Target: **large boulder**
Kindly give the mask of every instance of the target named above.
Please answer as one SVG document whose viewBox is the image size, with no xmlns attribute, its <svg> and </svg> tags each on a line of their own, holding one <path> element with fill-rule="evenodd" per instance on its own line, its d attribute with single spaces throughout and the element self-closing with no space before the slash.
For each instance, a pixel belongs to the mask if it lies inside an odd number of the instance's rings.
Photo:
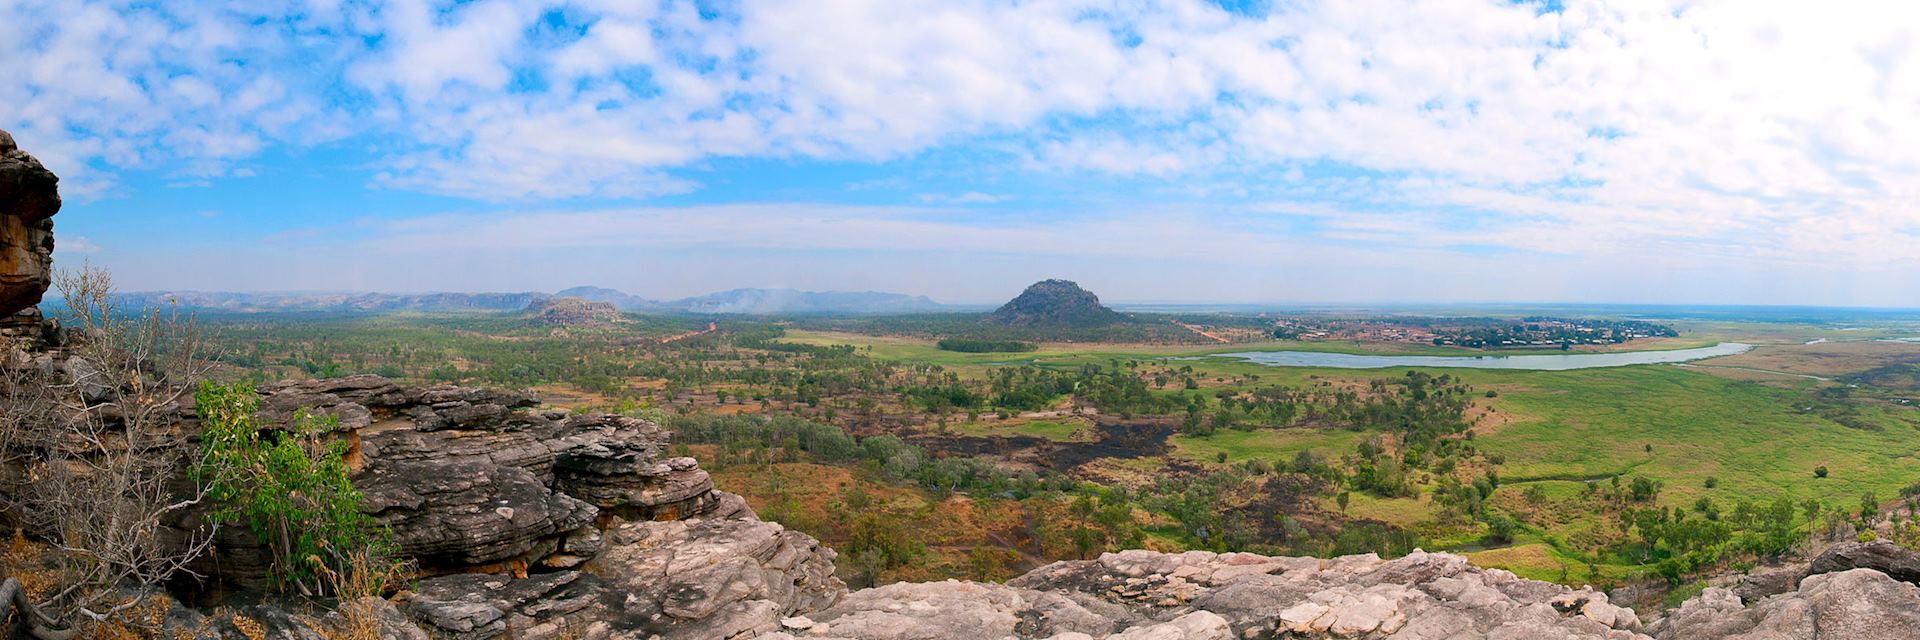
<svg viewBox="0 0 1920 640">
<path fill-rule="evenodd" d="M 1839 572 L 1813 575 L 1803 579 L 1798 590 L 1768 597 L 1750 607 L 1744 607 L 1739 597 L 1727 589 L 1709 588 L 1649 627 L 1650 633 L 1662 640 L 1724 639 L 1729 640 L 1784 640 L 1806 638 L 1845 638 L 1851 640 L 1890 640 L 1915 638 L 1920 626 L 1920 587 L 1897 581 L 1873 569 L 1853 569 Z"/>
<path fill-rule="evenodd" d="M 685 456 L 656 462 L 657 450 L 632 443 L 596 442 L 570 450 L 556 457 L 554 465 L 557 486 L 562 490 L 623 518 L 633 520 L 678 519 L 711 511 L 717 498 L 710 475 L 699 468 L 696 459 Z"/>
<path fill-rule="evenodd" d="M 420 581 L 402 605 L 405 611 L 433 631 L 433 637 L 457 640 L 484 640 L 507 637 L 529 640 L 587 637 L 586 629 L 605 626 L 599 600 L 605 596 L 601 581 L 593 576 L 571 571 L 515 579 L 483 574 L 463 574 L 438 577 Z"/>
<path fill-rule="evenodd" d="M 1810 564 L 1807 570 L 1809 576 L 1861 568 L 1873 569 L 1900 581 L 1920 585 L 1920 554 L 1886 541 L 1875 541 L 1866 543 L 1846 542 L 1832 546 L 1817 556 Z"/>
<path fill-rule="evenodd" d="M 401 554 L 417 559 L 423 567 L 456 569 L 514 561 L 533 562 L 557 551 L 562 540 L 573 530 L 592 524 L 599 511 L 593 506 L 551 489 L 525 469 L 477 462 L 408 462 L 371 467 L 353 481 L 366 497 L 361 508 L 392 531 Z"/>
<path fill-rule="evenodd" d="M 582 569 L 602 578 L 615 598 L 609 598 L 610 619 L 616 628 L 636 629 L 670 638 L 720 638 L 775 631 L 781 618 L 806 614 L 829 607 L 844 595 L 847 587 L 834 576 L 834 552 L 811 537 L 767 521 L 708 517 L 681 521 L 623 523 L 606 531 L 605 549 Z"/>
<path fill-rule="evenodd" d="M 52 253 L 54 246 L 52 217 L 60 210 L 61 201 L 57 188 L 58 178 L 31 155 L 19 149 L 9 133 L 0 129 L 0 322 L 39 303 L 51 283 Z"/>
</svg>

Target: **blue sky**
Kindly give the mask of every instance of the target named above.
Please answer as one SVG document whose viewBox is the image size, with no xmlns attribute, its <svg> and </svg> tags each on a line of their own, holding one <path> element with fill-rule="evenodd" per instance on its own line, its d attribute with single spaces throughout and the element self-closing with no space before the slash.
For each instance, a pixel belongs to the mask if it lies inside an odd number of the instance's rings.
<svg viewBox="0 0 1920 640">
<path fill-rule="evenodd" d="M 744 286 L 916 292 L 954 303 L 1001 300 L 1040 277 L 1073 277 L 1112 300 L 1177 302 L 1399 302 L 1542 301 L 1920 306 L 1920 9 L 1903 2 L 1632 1 L 1535 3 L 1494 0 L 914 2 L 306 1 L 143 3 L 0 1 L 0 125 L 62 176 L 68 205 L 57 220 L 60 265 L 103 264 L 126 290 L 549 290 L 590 283 L 662 298 Z"/>
</svg>

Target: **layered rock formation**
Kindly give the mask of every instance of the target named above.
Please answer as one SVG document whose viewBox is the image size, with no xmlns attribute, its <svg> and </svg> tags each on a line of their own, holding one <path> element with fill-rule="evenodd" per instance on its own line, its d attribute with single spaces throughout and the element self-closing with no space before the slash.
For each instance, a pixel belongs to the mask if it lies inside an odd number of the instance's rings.
<svg viewBox="0 0 1920 640">
<path fill-rule="evenodd" d="M 615 305 L 607 302 L 591 302 L 584 299 L 572 297 L 553 297 L 535 301 L 526 308 L 525 313 L 531 322 L 542 325 L 564 327 L 607 327 L 624 321 L 624 317 Z"/>
<path fill-rule="evenodd" d="M 38 304 L 51 282 L 52 251 L 54 247 L 51 218 L 60 210 L 61 202 L 57 189 L 58 178 L 31 155 L 19 149 L 9 133 L 0 129 L 0 322 L 6 322 L 9 318 Z"/>
<path fill-rule="evenodd" d="M 670 434 L 653 422 L 613 414 L 579 414 L 539 409 L 533 395 L 447 385 L 407 387 L 373 375 L 334 379 L 280 383 L 260 388 L 264 422 L 283 423 L 302 411 L 335 418 L 335 435 L 348 440 L 354 483 L 365 495 L 362 509 L 393 530 L 399 553 L 415 561 L 423 577 L 399 608 L 434 637 L 471 638 L 649 637 L 662 633 L 685 638 L 731 637 L 776 629 L 781 618 L 825 608 L 846 592 L 834 574 L 833 552 L 807 536 L 758 519 L 740 497 L 715 490 L 710 477 L 692 458 L 665 458 Z M 241 535 L 222 537 L 218 555 L 198 568 L 244 587 L 264 585 L 264 555 Z"/>
</svg>

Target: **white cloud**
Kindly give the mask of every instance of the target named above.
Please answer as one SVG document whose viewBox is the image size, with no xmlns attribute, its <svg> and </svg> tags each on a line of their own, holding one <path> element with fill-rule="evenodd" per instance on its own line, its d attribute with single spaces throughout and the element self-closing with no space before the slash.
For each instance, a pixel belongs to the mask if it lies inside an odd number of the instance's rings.
<svg viewBox="0 0 1920 640">
<path fill-rule="evenodd" d="M 1007 196 L 971 191 L 956 194 L 934 193 L 920 193 L 915 196 L 916 200 L 928 204 L 971 205 L 1000 203 L 1012 199 Z"/>
<path fill-rule="evenodd" d="M 960 144 L 1014 150 L 1007 171 L 1113 175 L 1347 205 L 1320 227 L 1336 238 L 1526 247 L 1604 254 L 1688 251 L 1754 260 L 1830 260 L 1881 266 L 1920 258 L 1920 45 L 1920 6 L 1909 2 L 1810 3 L 1781 0 L 1571 0 L 1560 13 L 1498 0 L 1352 0 L 1275 3 L 1273 15 L 1239 17 L 1200 0 L 1038 2 L 861 0 L 737 4 L 712 17 L 692 3 L 513 0 L 453 4 L 400 0 L 388 2 L 220 3 L 182 8 L 37 1 L 0 4 L 0 103 L 16 107 L 5 123 L 83 198 L 105 192 L 116 168 L 166 166 L 184 183 L 231 175 L 272 145 L 304 145 L 357 132 L 378 136 L 377 181 L 389 187 L 496 200 L 648 196 L 702 189 L 684 170 L 732 157 L 887 160 Z M 1361 178 L 1315 178 L 1303 165 Z"/>
<path fill-rule="evenodd" d="M 58 238 L 55 246 L 57 252 L 65 254 L 91 254 L 101 252 L 101 247 L 84 236 L 65 236 Z"/>
</svg>

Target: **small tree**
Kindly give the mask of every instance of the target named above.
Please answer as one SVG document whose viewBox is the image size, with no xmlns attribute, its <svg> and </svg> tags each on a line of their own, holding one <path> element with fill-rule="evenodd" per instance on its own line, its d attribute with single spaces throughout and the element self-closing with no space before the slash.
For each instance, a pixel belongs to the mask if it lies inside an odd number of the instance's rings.
<svg viewBox="0 0 1920 640">
<path fill-rule="evenodd" d="M 278 586 L 312 596 L 337 590 L 328 586 L 328 577 L 357 574 L 391 575 L 393 566 L 390 534 L 360 510 L 362 495 L 349 483 L 345 443 L 323 437 L 338 421 L 301 410 L 286 430 L 263 430 L 255 418 L 259 400 L 251 384 L 215 385 L 207 382 L 195 395 L 203 427 L 201 455 L 192 476 L 209 487 L 215 505 L 214 516 L 220 521 L 247 526 L 271 551 L 269 575 Z"/>
<path fill-rule="evenodd" d="M 67 309 L 61 318 L 72 340 L 58 371 L 46 371 L 30 363 L 0 362 L 0 453 L 26 474 L 0 487 L 5 509 L 18 517 L 27 530 L 57 548 L 56 569 L 66 587 L 36 603 L 16 592 L 8 603 L 27 611 L 35 636 L 48 638 L 62 622 L 129 623 L 121 613 L 143 601 L 139 596 L 180 572 L 211 545 L 212 530 L 193 530 L 171 540 L 165 532 L 206 495 L 200 486 L 180 488 L 174 483 L 190 455 L 173 411 L 210 367 L 192 317 L 155 309 L 130 314 L 114 305 L 112 277 L 104 270 L 86 266 L 77 271 L 59 271 L 53 278 Z M 136 597 L 122 597 L 129 587 Z"/>
</svg>

